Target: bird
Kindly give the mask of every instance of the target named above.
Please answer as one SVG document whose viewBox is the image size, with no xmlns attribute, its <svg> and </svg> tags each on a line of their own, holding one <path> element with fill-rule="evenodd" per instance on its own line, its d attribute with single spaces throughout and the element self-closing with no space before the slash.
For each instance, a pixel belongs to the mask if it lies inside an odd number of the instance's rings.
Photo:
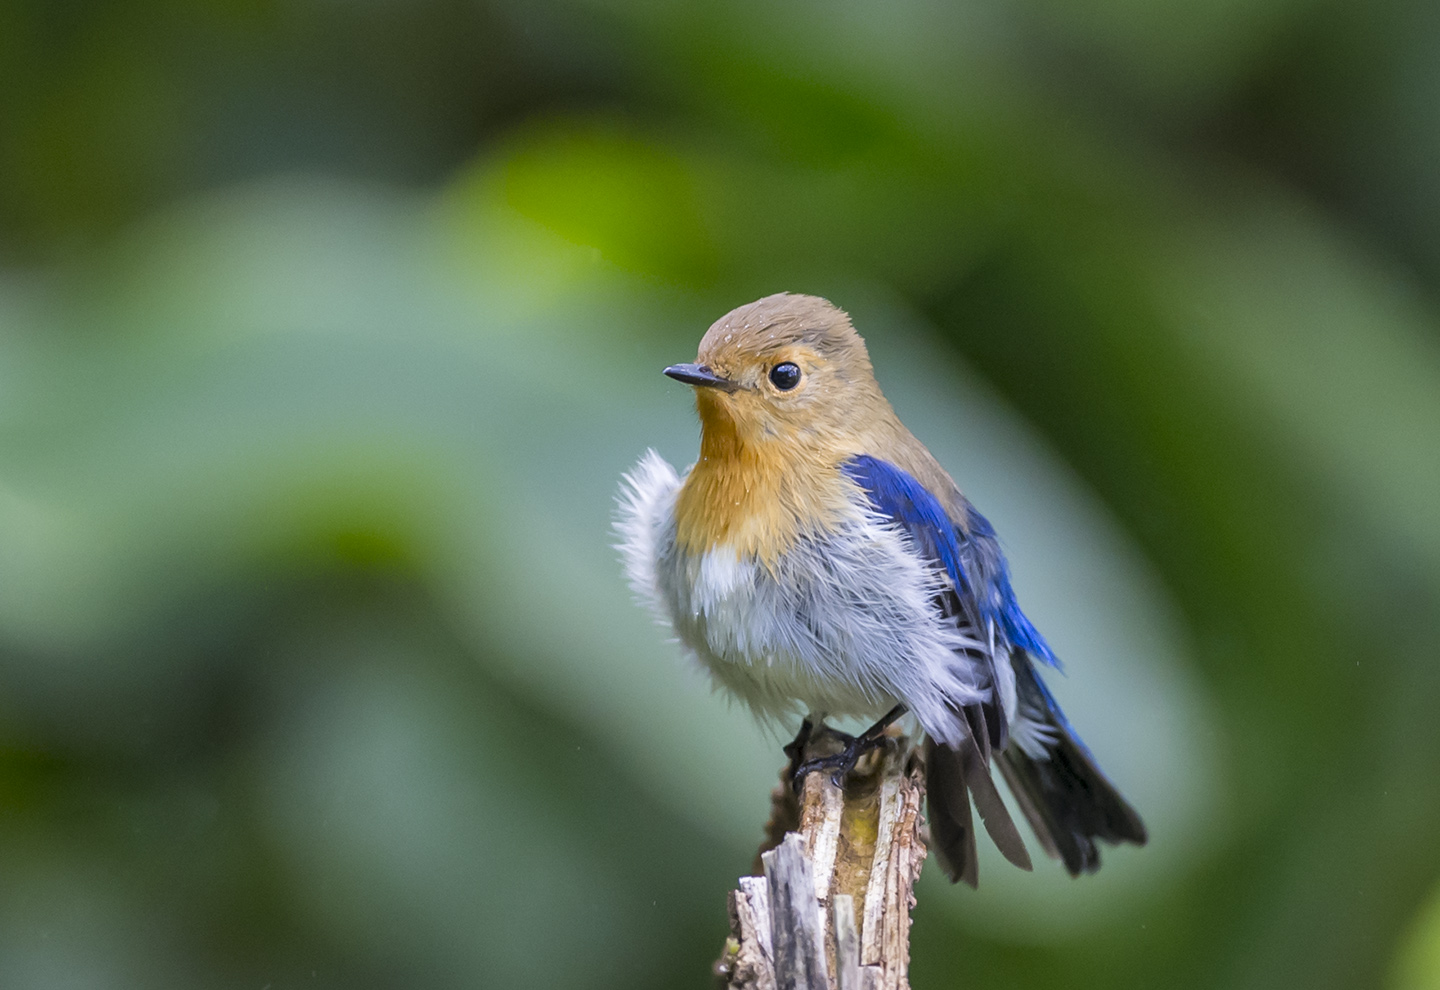
<svg viewBox="0 0 1440 990">
<path fill-rule="evenodd" d="M 837 755 L 790 766 L 797 781 L 813 770 L 831 770 L 837 783 L 897 718 L 912 717 L 922 732 L 931 845 L 948 879 L 978 886 L 977 843 L 970 802 L 1000 853 L 1021 869 L 1032 869 L 1028 850 L 994 782 L 997 767 L 1041 847 L 1074 877 L 1100 868 L 1098 842 L 1146 844 L 1142 819 L 1100 769 L 1048 690 L 1038 668 L 1060 666 L 1052 648 L 1021 610 L 996 533 L 926 447 L 902 424 L 878 385 L 865 343 L 844 311 L 818 296 L 778 292 L 734 309 L 713 324 L 700 341 L 696 362 L 667 366 L 663 374 L 693 388 L 701 430 L 699 458 L 682 474 L 651 449 L 623 479 L 615 523 L 617 544 L 630 585 L 722 689 L 741 701 L 763 722 L 783 724 L 803 715 L 792 754 L 825 719 L 876 719 Z"/>
</svg>

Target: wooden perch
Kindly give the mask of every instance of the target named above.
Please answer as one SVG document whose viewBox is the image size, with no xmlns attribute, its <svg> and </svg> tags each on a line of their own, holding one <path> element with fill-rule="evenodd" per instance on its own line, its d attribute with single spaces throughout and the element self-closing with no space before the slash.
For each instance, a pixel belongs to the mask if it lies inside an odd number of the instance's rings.
<svg viewBox="0 0 1440 990">
<path fill-rule="evenodd" d="M 826 772 L 809 773 L 797 800 L 785 773 L 772 798 L 772 814 L 754 876 L 742 877 L 728 900 L 731 933 L 715 969 L 719 986 L 731 990 L 908 990 L 910 910 L 914 903 L 913 888 L 927 854 L 921 826 L 925 774 L 907 738 L 891 734 L 850 773 L 843 790 L 835 786 Z M 813 736 L 802 759 L 838 752 L 844 742 L 827 729 Z"/>
</svg>

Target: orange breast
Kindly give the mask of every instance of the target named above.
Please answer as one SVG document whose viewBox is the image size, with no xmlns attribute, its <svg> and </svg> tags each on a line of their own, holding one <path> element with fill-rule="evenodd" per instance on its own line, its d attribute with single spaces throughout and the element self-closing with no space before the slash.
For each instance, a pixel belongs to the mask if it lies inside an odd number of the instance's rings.
<svg viewBox="0 0 1440 990">
<path fill-rule="evenodd" d="M 848 497 L 852 487 L 838 468 L 846 455 L 834 450 L 808 450 L 777 436 L 756 442 L 742 440 L 729 418 L 704 415 L 702 411 L 703 431 L 700 457 L 679 493 L 676 509 L 678 542 L 687 551 L 698 555 L 718 546 L 732 547 L 743 557 L 754 557 L 770 565 L 804 533 L 830 531 L 854 513 Z"/>
</svg>

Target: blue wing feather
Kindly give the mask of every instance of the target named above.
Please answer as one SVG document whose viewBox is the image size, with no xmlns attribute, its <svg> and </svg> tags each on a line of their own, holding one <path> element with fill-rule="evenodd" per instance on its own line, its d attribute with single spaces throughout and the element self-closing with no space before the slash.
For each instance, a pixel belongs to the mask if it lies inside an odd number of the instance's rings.
<svg viewBox="0 0 1440 990">
<path fill-rule="evenodd" d="M 857 455 L 843 465 L 845 474 L 865 491 L 874 509 L 893 520 L 910 536 L 919 552 L 943 566 L 956 591 L 981 627 L 998 626 L 1009 642 L 1044 663 L 1058 668 L 1059 663 L 1050 647 L 1021 610 L 1014 594 L 1006 562 L 991 524 L 975 508 L 967 506 L 966 532 L 952 520 L 939 499 L 910 474 L 892 464 L 870 455 Z"/>
<path fill-rule="evenodd" d="M 1044 638 L 1028 619 L 1020 608 L 1011 583 L 1008 564 L 998 545 L 998 539 L 992 525 L 972 506 L 967 505 L 968 524 L 971 542 L 988 544 L 992 549 L 995 565 L 989 579 L 992 586 L 988 611 L 982 604 L 982 613 L 988 612 L 999 622 L 1011 642 L 1041 662 L 1060 670 L 1061 664 Z"/>
<path fill-rule="evenodd" d="M 1027 753 L 1024 746 L 1007 746 L 1003 734 L 990 740 L 998 753 L 1001 768 L 1033 828 L 1051 854 L 1062 859 L 1071 875 L 1097 870 L 1100 860 L 1094 839 L 1146 843 L 1146 830 L 1138 815 L 1099 770 L 1091 754 L 1073 730 L 1030 660 L 1060 667 L 1054 653 L 1017 604 L 1006 561 L 991 523 L 966 502 L 964 527 L 951 518 L 938 498 L 907 472 L 879 458 L 863 454 L 844 463 L 843 472 L 865 492 L 873 508 L 905 530 L 920 553 L 943 568 L 954 587 L 953 599 L 947 594 L 942 606 L 987 634 L 991 629 L 1006 642 L 984 659 L 991 664 L 1008 660 L 1014 668 L 1023 716 L 1053 730 L 1042 734 L 1045 755 Z M 963 788 L 979 781 L 946 785 L 961 788 L 962 818 L 952 818 L 934 802 L 944 780 L 931 778 L 931 822 L 952 877 L 973 881 L 973 834 Z M 943 761 L 932 757 L 932 767 L 943 767 Z M 950 828 L 948 841 L 942 825 Z"/>
<path fill-rule="evenodd" d="M 965 591 L 969 587 L 956 528 L 937 499 L 911 475 L 889 463 L 869 455 L 859 455 L 846 462 L 842 470 L 865 491 L 875 509 L 901 526 L 923 555 L 943 566 L 957 591 Z"/>
</svg>

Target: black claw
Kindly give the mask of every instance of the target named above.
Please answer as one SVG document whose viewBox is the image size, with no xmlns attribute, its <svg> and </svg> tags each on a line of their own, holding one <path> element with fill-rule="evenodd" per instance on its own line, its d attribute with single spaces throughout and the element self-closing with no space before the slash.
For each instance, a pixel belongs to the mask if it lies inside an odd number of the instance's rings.
<svg viewBox="0 0 1440 990">
<path fill-rule="evenodd" d="M 784 750 L 790 759 L 789 768 L 792 789 L 798 795 L 803 788 L 803 781 L 808 774 L 820 770 L 833 768 L 831 780 L 837 788 L 842 788 L 844 779 L 863 755 L 884 743 L 886 728 L 908 710 L 904 705 L 896 705 L 893 709 L 859 736 L 850 736 L 830 730 L 831 734 L 845 739 L 845 746 L 839 753 L 802 762 L 800 760 L 815 728 L 807 718 L 796 737 Z"/>
<path fill-rule="evenodd" d="M 803 786 L 803 780 L 811 773 L 827 769 L 832 770 L 831 779 L 835 786 L 842 787 L 844 779 L 864 754 L 882 743 L 884 737 L 870 738 L 862 736 L 850 738 L 844 749 L 840 752 L 829 756 L 819 757 L 806 761 L 796 767 L 792 776 L 792 785 L 798 795 Z"/>
</svg>

